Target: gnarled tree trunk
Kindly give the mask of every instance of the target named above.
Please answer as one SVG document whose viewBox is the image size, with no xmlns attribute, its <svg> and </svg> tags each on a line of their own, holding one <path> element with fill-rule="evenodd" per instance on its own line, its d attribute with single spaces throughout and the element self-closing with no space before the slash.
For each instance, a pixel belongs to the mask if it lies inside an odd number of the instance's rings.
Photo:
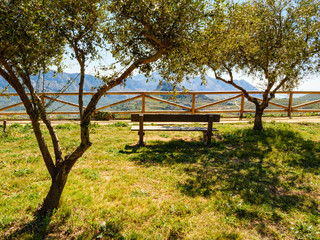
<svg viewBox="0 0 320 240">
<path fill-rule="evenodd" d="M 254 125 L 253 129 L 259 131 L 263 130 L 263 126 L 262 119 L 263 112 L 265 108 L 264 108 L 260 105 L 256 105 L 256 110 L 255 114 Z"/>
<path fill-rule="evenodd" d="M 53 210 L 57 208 L 59 204 L 61 196 L 67 180 L 68 174 L 68 173 L 63 165 L 56 175 L 55 178 L 52 178 L 52 182 L 48 193 L 42 204 L 36 213 L 40 216 L 44 216 L 52 214 Z"/>
</svg>

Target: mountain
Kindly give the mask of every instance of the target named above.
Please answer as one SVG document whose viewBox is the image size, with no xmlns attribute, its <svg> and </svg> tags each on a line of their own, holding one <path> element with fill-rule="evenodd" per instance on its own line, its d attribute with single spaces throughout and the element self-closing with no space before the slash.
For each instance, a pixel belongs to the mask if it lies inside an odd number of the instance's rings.
<svg viewBox="0 0 320 240">
<path fill-rule="evenodd" d="M 320 95 L 318 94 L 307 94 L 302 96 L 296 97 L 296 100 L 307 101 L 313 101 L 318 100 L 320 99 Z"/>
<path fill-rule="evenodd" d="M 79 73 L 69 73 L 55 74 L 54 71 L 50 71 L 43 76 L 33 76 L 31 79 L 34 86 L 36 86 L 39 78 L 41 83 L 43 78 L 46 79 L 45 86 L 46 91 L 51 92 L 56 92 L 60 90 L 70 79 L 74 79 L 75 82 L 68 88 L 67 92 L 77 92 L 79 87 Z M 161 77 L 158 73 L 152 74 L 152 79 L 148 80 L 144 75 L 139 74 L 134 76 L 126 80 L 125 84 L 120 85 L 112 89 L 112 91 L 149 91 L 160 90 L 158 85 Z M 178 87 L 183 87 L 191 91 L 232 91 L 236 90 L 234 87 L 221 81 L 215 79 L 208 76 L 206 78 L 206 84 L 203 84 L 201 78 L 197 77 L 188 81 L 186 80 Z M 102 81 L 98 79 L 91 75 L 86 75 L 85 78 L 86 79 L 84 87 L 84 91 L 88 92 L 102 84 Z M 252 85 L 244 80 L 235 80 L 235 84 L 236 83 L 248 90 L 258 90 Z M 8 85 L 4 79 L 0 77 L 0 92 Z M 12 88 L 9 92 L 13 92 Z"/>
<path fill-rule="evenodd" d="M 214 78 L 207 76 L 206 77 L 206 82 L 205 84 L 203 83 L 201 78 L 199 77 L 194 78 L 189 81 L 184 81 L 182 84 L 185 88 L 191 91 L 233 91 L 238 90 L 232 86 Z M 245 80 L 234 80 L 234 82 L 242 87 L 247 90 L 259 90 Z"/>
<path fill-rule="evenodd" d="M 159 81 L 163 78 L 158 74 L 156 73 L 152 75 L 153 80 L 146 82 L 146 78 L 144 75 L 138 74 L 127 80 L 126 86 L 118 86 L 114 88 L 114 91 L 155 91 L 153 90 L 160 91 L 172 91 L 172 87 L 168 87 L 170 84 L 163 82 L 162 85 L 159 85 Z M 177 90 L 180 91 L 184 88 L 188 89 L 190 91 L 233 91 L 238 90 L 230 85 L 211 77 L 207 76 L 205 85 L 201 78 L 197 77 L 192 79 L 183 81 L 179 86 L 178 84 Z M 234 82 L 242 87 L 247 90 L 259 90 L 245 80 L 234 80 Z"/>
<path fill-rule="evenodd" d="M 40 83 L 40 89 L 42 89 L 42 78 L 46 79 L 45 86 L 46 91 L 49 92 L 56 92 L 58 91 L 71 80 L 74 80 L 75 82 L 69 86 L 67 92 L 77 92 L 79 88 L 79 74 L 77 73 L 67 73 L 55 74 L 55 72 L 51 70 L 50 71 L 43 76 L 44 75 L 36 76 L 32 76 L 31 79 L 33 86 L 36 87 L 38 80 Z M 92 86 L 93 87 L 97 87 L 102 82 L 94 77 L 95 76 L 90 75 L 86 75 L 86 80 L 84 86 L 85 91 L 91 91 Z M 0 76 L 0 91 L 1 91 L 8 85 L 6 81 Z M 14 92 L 14 90 L 9 88 L 9 92 Z"/>
</svg>

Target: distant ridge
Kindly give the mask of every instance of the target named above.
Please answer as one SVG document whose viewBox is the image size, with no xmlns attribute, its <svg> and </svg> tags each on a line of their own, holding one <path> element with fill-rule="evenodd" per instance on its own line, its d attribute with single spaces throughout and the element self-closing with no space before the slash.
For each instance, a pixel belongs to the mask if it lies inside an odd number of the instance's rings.
<svg viewBox="0 0 320 240">
<path fill-rule="evenodd" d="M 140 74 L 136 75 L 131 78 L 127 79 L 125 86 L 121 85 L 114 88 L 113 91 L 155 91 L 153 90 L 160 91 L 171 91 L 173 88 L 168 88 L 168 84 L 164 82 L 163 85 L 164 87 L 159 86 L 159 81 L 162 80 L 161 76 L 156 73 L 152 75 L 153 80 L 145 81 L 147 80 L 145 76 Z M 177 91 L 182 90 L 182 86 L 190 91 L 233 91 L 238 90 L 232 86 L 214 78 L 207 76 L 206 79 L 207 83 L 203 85 L 202 78 L 198 77 L 188 80 L 190 81 L 185 80 L 181 85 L 178 85 Z M 258 89 L 246 81 L 244 80 L 234 80 L 234 82 L 242 87 L 247 90 L 257 91 Z"/>
<path fill-rule="evenodd" d="M 160 90 L 158 85 L 161 78 L 159 74 L 156 73 L 152 74 L 153 80 L 149 80 L 143 75 L 139 74 L 127 79 L 125 83 L 114 88 L 110 91 L 149 91 Z M 56 92 L 60 90 L 70 79 L 75 79 L 75 82 L 68 88 L 67 92 L 77 92 L 79 88 L 79 78 L 78 73 L 64 73 L 55 75 L 54 71 L 50 71 L 43 77 L 47 80 L 45 83 L 45 88 L 47 92 Z M 201 78 L 197 77 L 188 81 L 184 81 L 181 85 L 182 86 L 190 91 L 232 91 L 237 90 L 232 86 L 223 82 L 207 76 L 206 79 L 208 84 L 204 85 L 202 82 Z M 86 78 L 84 89 L 84 91 L 89 92 L 98 87 L 102 84 L 102 81 L 98 79 L 91 75 L 86 75 L 85 80 Z M 259 90 L 245 80 L 244 80 L 235 80 L 235 82 L 247 90 Z M 8 85 L 4 79 L 0 76 L 0 92 Z M 41 75 L 39 76 L 34 76 L 31 78 L 34 86 L 36 86 L 38 79 L 42 80 L 43 76 Z M 14 92 L 12 88 L 8 92 Z"/>
</svg>

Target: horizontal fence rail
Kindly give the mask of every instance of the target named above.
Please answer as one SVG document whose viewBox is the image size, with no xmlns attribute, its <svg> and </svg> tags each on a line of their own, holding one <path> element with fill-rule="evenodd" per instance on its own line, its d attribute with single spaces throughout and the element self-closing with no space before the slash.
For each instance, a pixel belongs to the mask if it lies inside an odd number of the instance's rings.
<svg viewBox="0 0 320 240">
<path fill-rule="evenodd" d="M 132 91 L 128 92 L 107 92 L 104 96 L 126 96 L 124 100 L 119 100 L 109 104 L 97 107 L 96 111 L 107 111 L 116 114 L 150 113 L 188 113 L 193 114 L 198 113 L 228 113 L 237 114 L 241 117 L 243 117 L 245 113 L 254 113 L 255 109 L 251 106 L 251 108 L 248 107 L 249 102 L 245 98 L 242 92 L 238 91 L 219 91 L 211 92 L 207 91 L 199 92 L 167 92 L 163 91 L 135 92 Z M 320 98 L 320 91 L 279 91 L 276 95 L 287 95 L 284 97 L 276 98 L 268 104 L 276 109 L 268 107 L 264 112 L 286 113 L 288 117 L 293 113 L 308 113 L 312 112 L 316 113 L 320 112 L 320 108 L 310 108 L 310 106 L 315 104 L 320 103 L 320 99 L 305 102 L 294 105 L 294 95 L 316 95 Z M 68 111 L 48 110 L 48 114 L 65 115 L 79 115 L 79 104 L 73 102 L 61 99 L 61 97 L 75 96 L 79 93 L 51 93 L 39 93 L 43 103 L 54 102 L 68 106 L 75 107 L 76 111 Z M 21 101 L 7 106 L 3 106 L 3 100 L 0 106 L 0 116 L 6 116 L 27 115 L 26 111 L 7 111 L 24 104 Z M 146 100 L 150 100 L 178 108 L 178 110 L 158 110 L 148 109 L 147 106 Z M 111 107 L 119 106 L 119 105 L 135 101 L 135 100 L 139 100 L 140 110 L 134 110 L 130 109 L 121 111 L 117 110 L 112 110 Z M 178 101 L 162 98 L 160 98 L 166 96 L 175 96 L 175 100 L 180 96 L 191 96 L 191 104 L 179 103 Z M 206 100 L 213 98 L 210 102 L 197 107 L 197 99 L 200 95 L 210 97 Z M 3 98 L 18 97 L 18 93 L 0 93 L 0 100 Z M 259 101 L 263 101 L 259 97 L 264 93 L 261 91 L 248 91 L 248 93 L 255 96 Z M 236 108 L 227 109 L 222 105 L 233 100 L 236 104 Z M 83 96 L 90 96 L 94 95 L 94 92 L 85 92 Z M 220 104 L 220 109 L 211 109 L 215 107 Z M 280 99 L 284 103 L 274 102 Z"/>
</svg>

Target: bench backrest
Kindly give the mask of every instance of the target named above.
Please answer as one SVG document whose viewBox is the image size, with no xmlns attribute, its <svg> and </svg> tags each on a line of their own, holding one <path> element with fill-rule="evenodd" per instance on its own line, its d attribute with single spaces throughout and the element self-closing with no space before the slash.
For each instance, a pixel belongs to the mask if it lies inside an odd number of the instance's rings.
<svg viewBox="0 0 320 240">
<path fill-rule="evenodd" d="M 209 120 L 209 116 L 212 116 L 212 121 L 215 122 L 219 122 L 220 120 L 220 115 L 216 114 L 132 114 L 131 117 L 131 121 L 134 122 L 139 122 L 139 115 L 143 115 L 143 121 L 146 122 L 208 122 Z"/>
</svg>

